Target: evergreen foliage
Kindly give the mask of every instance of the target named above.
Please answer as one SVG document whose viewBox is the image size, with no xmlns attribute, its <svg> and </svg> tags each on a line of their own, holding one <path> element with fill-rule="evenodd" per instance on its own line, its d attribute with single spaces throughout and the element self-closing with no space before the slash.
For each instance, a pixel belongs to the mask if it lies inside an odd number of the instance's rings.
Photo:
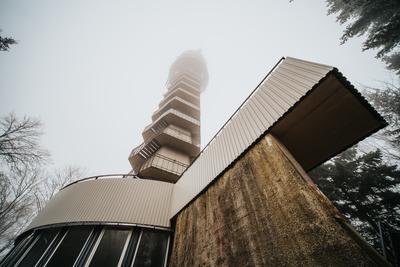
<svg viewBox="0 0 400 267">
<path fill-rule="evenodd" d="M 379 89 L 369 88 L 366 93 L 369 99 L 377 108 L 379 112 L 383 115 L 385 119 L 389 124 L 382 133 L 386 136 L 393 147 L 400 151 L 400 87 L 390 83 L 384 83 L 384 89 Z"/>
<path fill-rule="evenodd" d="M 0 34 L 0 51 L 8 51 L 8 50 L 10 46 L 10 45 L 18 43 L 12 38 L 8 37 L 2 37 Z M 0 28 L 0 32 L 1 34 L 1 30 Z"/>
<path fill-rule="evenodd" d="M 352 37 L 366 35 L 366 39 L 363 44 L 363 50 L 374 49 L 378 49 L 377 58 L 383 59 L 386 63 L 388 68 L 393 70 L 400 75 L 400 53 L 399 49 L 400 45 L 400 1 L 396 0 L 327 0 L 328 6 L 328 14 L 336 14 L 338 23 L 347 24 L 345 31 L 341 38 L 342 44 Z"/>
<path fill-rule="evenodd" d="M 350 221 L 364 237 L 379 249 L 377 221 L 384 222 L 396 229 L 400 230 L 400 192 L 398 186 L 400 182 L 400 172 L 395 165 L 385 162 L 380 149 L 364 154 L 357 153 L 357 147 L 353 147 L 339 155 L 332 160 L 317 168 L 309 173 L 312 178 L 322 191 Z"/>
</svg>

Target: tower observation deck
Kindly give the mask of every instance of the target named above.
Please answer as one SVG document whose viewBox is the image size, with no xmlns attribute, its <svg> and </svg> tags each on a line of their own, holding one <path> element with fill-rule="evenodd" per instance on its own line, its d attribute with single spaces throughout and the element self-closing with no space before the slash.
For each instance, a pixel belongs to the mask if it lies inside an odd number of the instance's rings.
<svg viewBox="0 0 400 267">
<path fill-rule="evenodd" d="M 208 74 L 206 64 L 204 59 L 199 51 L 190 50 L 185 52 L 177 58 L 170 68 L 169 75 L 166 85 L 167 91 L 159 104 L 158 108 L 152 115 L 152 122 L 144 128 L 142 135 L 144 140 L 142 144 L 133 149 L 129 157 L 129 161 L 132 167 L 131 174 L 136 174 L 143 178 L 175 183 L 179 177 L 197 155 L 200 151 L 200 95 L 206 87 L 208 82 Z"/>
</svg>

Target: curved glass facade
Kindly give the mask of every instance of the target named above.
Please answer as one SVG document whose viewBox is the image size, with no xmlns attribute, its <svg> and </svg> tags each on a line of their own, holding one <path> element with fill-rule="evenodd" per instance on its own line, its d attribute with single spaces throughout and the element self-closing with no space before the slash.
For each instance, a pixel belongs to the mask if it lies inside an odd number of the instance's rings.
<svg viewBox="0 0 400 267">
<path fill-rule="evenodd" d="M 137 227 L 107 226 L 73 226 L 43 229 L 34 231 L 28 236 L 22 238 L 2 261 L 0 266 L 102 266 L 127 266 L 162 267 L 166 265 L 169 242 L 170 232 L 166 231 Z"/>
</svg>

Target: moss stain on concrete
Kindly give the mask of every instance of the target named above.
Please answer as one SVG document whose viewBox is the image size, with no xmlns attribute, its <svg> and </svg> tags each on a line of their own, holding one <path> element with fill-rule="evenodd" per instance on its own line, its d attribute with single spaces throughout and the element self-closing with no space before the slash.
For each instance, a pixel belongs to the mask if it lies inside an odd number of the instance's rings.
<svg viewBox="0 0 400 267">
<path fill-rule="evenodd" d="M 176 219 L 175 235 L 170 260 L 170 266 L 377 266 L 364 250 L 359 246 L 334 218 L 338 213 L 331 203 L 323 196 L 315 186 L 304 178 L 299 170 L 285 155 L 273 138 L 266 136 L 255 145 L 202 194 L 195 199 L 192 203 L 179 213 Z"/>
</svg>

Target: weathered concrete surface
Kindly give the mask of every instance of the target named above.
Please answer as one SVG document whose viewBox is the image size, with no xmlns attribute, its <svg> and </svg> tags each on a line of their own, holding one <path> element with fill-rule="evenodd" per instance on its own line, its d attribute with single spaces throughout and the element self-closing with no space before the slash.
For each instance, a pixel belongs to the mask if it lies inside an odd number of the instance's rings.
<svg viewBox="0 0 400 267">
<path fill-rule="evenodd" d="M 213 184 L 177 216 L 174 240 L 170 260 L 170 266 L 365 266 L 376 266 L 376 264 L 334 217 L 339 215 L 332 205 L 307 178 L 300 168 L 296 165 L 273 138 L 266 136 L 240 159 Z"/>
</svg>

